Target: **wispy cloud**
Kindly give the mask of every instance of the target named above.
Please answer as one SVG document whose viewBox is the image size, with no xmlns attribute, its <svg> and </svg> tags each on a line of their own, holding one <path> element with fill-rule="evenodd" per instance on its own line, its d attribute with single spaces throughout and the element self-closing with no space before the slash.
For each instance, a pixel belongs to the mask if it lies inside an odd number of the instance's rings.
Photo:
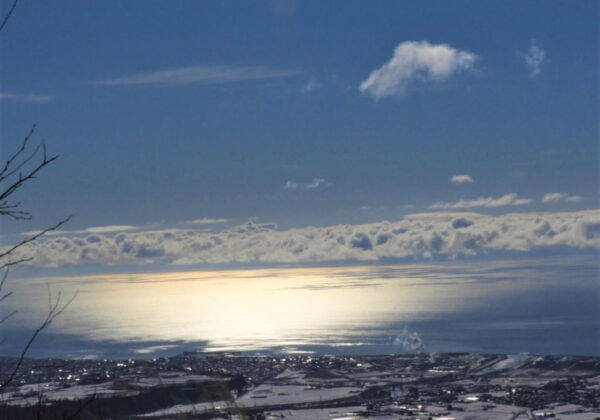
<svg viewBox="0 0 600 420">
<path fill-rule="evenodd" d="M 303 166 L 299 165 L 295 163 L 282 163 L 277 166 L 283 169 L 294 170 L 306 170 L 307 168 Z"/>
<path fill-rule="evenodd" d="M 287 181 L 283 189 L 305 189 L 312 190 L 316 189 L 325 184 L 325 179 L 316 177 L 309 183 L 302 183 L 290 180 Z"/>
<path fill-rule="evenodd" d="M 201 225 L 216 224 L 220 224 L 229 222 L 229 219 L 223 218 L 218 218 L 214 219 L 208 218 L 199 218 L 201 219 L 196 219 L 184 222 L 193 225 Z"/>
<path fill-rule="evenodd" d="M 303 73 L 297 70 L 277 69 L 261 66 L 250 66 L 246 67 L 226 66 L 194 66 L 169 69 L 151 72 L 147 72 L 94 82 L 97 85 L 113 86 L 120 85 L 140 85 L 163 86 L 174 86 L 196 84 L 210 85 L 237 82 L 258 80 L 277 79 L 293 77 Z"/>
<path fill-rule="evenodd" d="M 577 202 L 581 201 L 582 197 L 578 195 L 572 195 L 569 193 L 560 193 L 557 192 L 553 193 L 549 193 L 545 194 L 542 198 L 542 203 L 548 203 L 564 201 Z"/>
<path fill-rule="evenodd" d="M 456 184 L 469 183 L 473 183 L 474 179 L 469 175 L 465 174 L 461 175 L 456 175 L 451 177 L 450 180 L 451 182 Z"/>
<path fill-rule="evenodd" d="M 16 94 L 12 93 L 2 92 L 0 95 L 0 100 L 5 100 L 17 102 L 37 104 L 41 104 L 50 102 L 54 101 L 55 97 L 54 95 L 30 94 Z"/>
<path fill-rule="evenodd" d="M 459 71 L 472 70 L 477 59 L 475 54 L 454 48 L 446 44 L 431 44 L 426 41 L 407 41 L 399 44 L 395 50 L 392 58 L 380 68 L 372 71 L 368 78 L 360 84 L 359 89 L 362 93 L 371 95 L 375 100 L 388 96 L 402 96 L 411 84 L 417 82 L 439 82 L 447 79 Z"/>
<path fill-rule="evenodd" d="M 140 226 L 124 225 L 108 225 L 104 226 L 89 227 L 84 229 L 76 230 L 59 230 L 47 232 L 46 235 L 54 235 L 75 234 L 108 233 L 121 232 L 126 231 L 139 230 L 145 228 Z M 30 236 L 35 235 L 40 233 L 42 231 L 28 231 L 26 232 L 22 232 L 21 235 Z"/>
<path fill-rule="evenodd" d="M 532 40 L 531 45 L 529 49 L 526 53 L 520 53 L 528 69 L 530 78 L 533 78 L 540 74 L 542 69 L 542 65 L 545 58 L 545 51 L 536 44 L 535 40 Z"/>
<path fill-rule="evenodd" d="M 398 221 L 353 225 L 339 225 L 278 230 L 276 224 L 262 224 L 250 222 L 240 226 L 229 228 L 218 233 L 184 229 L 83 234 L 79 236 L 49 236 L 23 246 L 15 253 L 14 258 L 36 257 L 29 263 L 39 266 L 57 266 L 75 264 L 148 264 L 160 262 L 167 264 L 291 263 L 297 264 L 334 261 L 384 261 L 390 258 L 429 258 L 435 256 L 456 257 L 462 255 L 488 254 L 495 251 L 511 251 L 526 252 L 545 247 L 600 248 L 600 209 L 577 212 L 542 213 L 512 213 L 494 216 L 468 212 L 438 212 L 407 215 Z"/>
<path fill-rule="evenodd" d="M 533 199 L 523 198 L 519 198 L 517 194 L 511 193 L 497 198 L 489 197 L 484 197 L 468 200 L 460 200 L 455 203 L 451 203 L 437 202 L 429 207 L 433 209 L 463 209 L 479 207 L 492 207 L 515 206 L 525 205 L 533 202 Z"/>
<path fill-rule="evenodd" d="M 301 91 L 300 89 L 301 94 L 305 95 L 311 92 L 320 86 L 318 82 L 313 78 L 311 78 L 306 84 L 302 86 Z"/>
<path fill-rule="evenodd" d="M 294 189 L 298 188 L 298 183 L 290 180 L 288 180 L 285 185 L 284 188 L 285 189 Z"/>
<path fill-rule="evenodd" d="M 315 189 L 317 188 L 325 182 L 326 181 L 322 178 L 314 178 L 313 181 L 306 186 L 307 189 Z"/>
</svg>

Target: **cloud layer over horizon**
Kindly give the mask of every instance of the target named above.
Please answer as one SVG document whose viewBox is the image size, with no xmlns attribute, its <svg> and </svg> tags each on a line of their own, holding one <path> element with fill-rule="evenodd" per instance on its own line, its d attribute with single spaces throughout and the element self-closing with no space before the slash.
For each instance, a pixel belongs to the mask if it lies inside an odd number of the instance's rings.
<svg viewBox="0 0 600 420">
<path fill-rule="evenodd" d="M 35 256 L 30 264 L 41 267 L 53 267 L 78 264 L 141 264 L 162 263 L 176 265 L 250 263 L 286 263 L 295 264 L 352 261 L 373 261 L 404 258 L 423 259 L 442 256 L 452 258 L 464 255 L 478 255 L 506 251 L 526 252 L 547 247 L 600 248 L 600 209 L 586 211 L 554 213 L 512 213 L 496 216 L 464 212 L 425 213 L 408 215 L 396 222 L 387 221 L 357 225 L 338 225 L 322 227 L 308 227 L 279 231 L 275 224 L 259 224 L 251 222 L 216 233 L 187 229 L 176 229 L 110 233 L 94 233 L 83 235 L 48 236 L 20 248 L 14 259 Z"/>
</svg>

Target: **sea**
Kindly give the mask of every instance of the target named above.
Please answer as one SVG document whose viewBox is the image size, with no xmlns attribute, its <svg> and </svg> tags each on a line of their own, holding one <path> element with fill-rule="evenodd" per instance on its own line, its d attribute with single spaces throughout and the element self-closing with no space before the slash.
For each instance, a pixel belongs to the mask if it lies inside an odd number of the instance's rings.
<svg viewBox="0 0 600 420">
<path fill-rule="evenodd" d="M 28 356 L 41 358 L 116 359 L 153 358 L 190 351 L 199 353 L 226 352 L 248 355 L 345 355 L 467 352 L 472 353 L 520 353 L 600 356 L 600 267 L 597 255 L 502 260 L 442 261 L 418 263 L 350 265 L 330 267 L 296 267 L 183 270 L 145 272 L 103 273 L 79 275 L 46 275 L 19 277 L 17 273 L 8 277 L 4 290 L 13 292 L 1 305 L 2 316 L 18 311 L 0 326 L 0 355 L 18 355 L 47 314 L 48 308 L 60 298 L 59 306 L 74 298 L 61 314 L 38 336 L 29 350 Z"/>
</svg>

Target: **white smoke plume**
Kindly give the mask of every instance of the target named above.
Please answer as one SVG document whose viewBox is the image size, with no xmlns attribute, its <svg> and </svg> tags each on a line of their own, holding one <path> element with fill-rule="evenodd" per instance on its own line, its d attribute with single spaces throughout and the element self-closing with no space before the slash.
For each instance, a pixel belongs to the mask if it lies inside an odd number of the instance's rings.
<svg viewBox="0 0 600 420">
<path fill-rule="evenodd" d="M 410 332 L 405 328 L 394 340 L 394 344 L 397 345 L 402 346 L 404 350 L 419 353 L 423 353 L 425 349 L 423 341 L 418 333 L 415 331 Z"/>
</svg>

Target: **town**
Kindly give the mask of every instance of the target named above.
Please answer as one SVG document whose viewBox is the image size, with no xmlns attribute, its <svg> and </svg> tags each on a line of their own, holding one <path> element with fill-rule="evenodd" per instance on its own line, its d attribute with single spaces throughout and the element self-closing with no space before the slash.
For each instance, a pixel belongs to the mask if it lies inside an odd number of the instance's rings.
<svg viewBox="0 0 600 420">
<path fill-rule="evenodd" d="M 429 354 L 362 356 L 272 355 L 250 356 L 228 353 L 186 353 L 172 357 L 143 360 L 84 360 L 24 359 L 18 376 L 0 398 L 0 416 L 4 419 L 30 418 L 41 412 L 41 418 L 134 418 L 165 419 L 169 418 L 294 419 L 436 419 L 440 420 L 495 419 L 600 419 L 600 357 L 584 356 L 545 356 L 529 354 L 497 355 L 453 354 Z M 6 375 L 17 359 L 0 357 L 2 372 Z"/>
</svg>

